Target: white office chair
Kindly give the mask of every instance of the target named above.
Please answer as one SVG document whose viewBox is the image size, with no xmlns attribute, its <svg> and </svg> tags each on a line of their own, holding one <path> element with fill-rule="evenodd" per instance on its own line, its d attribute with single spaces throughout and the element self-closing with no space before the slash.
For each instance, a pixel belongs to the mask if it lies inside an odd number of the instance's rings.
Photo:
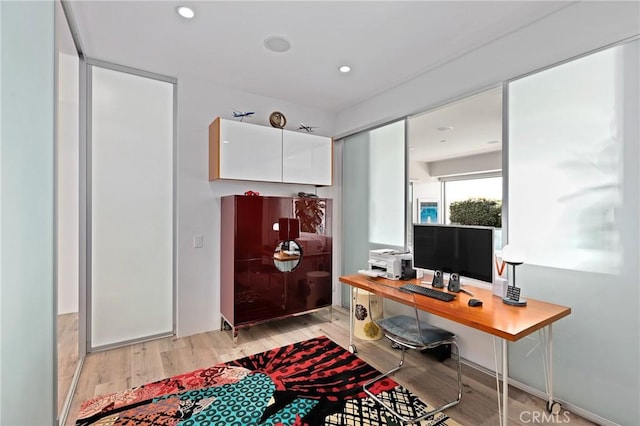
<svg viewBox="0 0 640 426">
<path fill-rule="evenodd" d="M 374 321 L 381 329 L 385 336 L 395 345 L 401 349 L 401 356 L 399 365 L 385 373 L 379 375 L 363 385 L 364 392 L 371 398 L 404 423 L 417 423 L 426 418 L 436 414 L 459 403 L 462 395 L 462 380 L 459 348 L 455 340 L 456 336 L 450 332 L 430 325 L 420 320 L 415 302 L 415 294 L 411 293 L 406 297 L 412 297 L 415 316 L 399 315 L 388 318 L 382 318 Z M 455 354 L 457 361 L 457 398 L 437 408 L 430 410 L 424 410 L 413 417 L 408 417 L 399 413 L 390 403 L 386 403 L 380 396 L 372 393 L 368 388 L 374 383 L 398 371 L 404 363 L 405 353 L 407 349 L 423 350 L 437 347 L 445 344 L 449 344 L 456 349 Z"/>
</svg>

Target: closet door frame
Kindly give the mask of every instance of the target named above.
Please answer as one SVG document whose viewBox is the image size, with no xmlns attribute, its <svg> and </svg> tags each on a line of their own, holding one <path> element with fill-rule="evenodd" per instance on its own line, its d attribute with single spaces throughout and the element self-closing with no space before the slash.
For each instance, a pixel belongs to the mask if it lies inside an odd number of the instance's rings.
<svg viewBox="0 0 640 426">
<path fill-rule="evenodd" d="M 166 76 L 91 58 L 81 58 L 81 110 L 86 112 L 81 118 L 80 165 L 80 203 L 81 207 L 80 218 L 80 297 L 81 301 L 80 316 L 86 319 L 84 326 L 80 332 L 79 338 L 86 343 L 85 347 L 87 352 L 95 352 L 175 335 L 177 327 L 176 323 L 177 313 L 177 251 L 176 247 L 177 237 L 177 86 L 177 78 Z M 171 213 L 172 217 L 171 242 L 171 331 L 145 336 L 102 345 L 94 345 L 92 333 L 93 320 L 92 303 L 92 253 L 93 237 L 92 208 L 93 202 L 92 195 L 92 157 L 93 153 L 92 144 L 92 116 L 93 88 L 92 67 L 96 67 L 169 83 L 173 85 L 172 96 L 172 126 L 171 147 L 172 181 L 171 196 L 172 200 Z"/>
</svg>

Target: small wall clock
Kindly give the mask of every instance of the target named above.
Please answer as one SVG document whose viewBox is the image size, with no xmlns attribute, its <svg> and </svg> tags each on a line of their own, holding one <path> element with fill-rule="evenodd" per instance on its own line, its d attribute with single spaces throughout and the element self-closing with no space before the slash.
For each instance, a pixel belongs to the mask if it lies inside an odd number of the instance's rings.
<svg viewBox="0 0 640 426">
<path fill-rule="evenodd" d="M 275 111 L 271 113 L 269 117 L 269 121 L 272 127 L 279 128 L 283 128 L 286 124 L 286 117 L 281 112 Z"/>
</svg>

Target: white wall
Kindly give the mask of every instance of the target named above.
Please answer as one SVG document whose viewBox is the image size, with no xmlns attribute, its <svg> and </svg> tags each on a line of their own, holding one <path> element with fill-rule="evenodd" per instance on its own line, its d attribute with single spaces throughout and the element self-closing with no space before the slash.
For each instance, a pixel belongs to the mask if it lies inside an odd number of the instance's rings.
<svg viewBox="0 0 640 426">
<path fill-rule="evenodd" d="M 420 161 L 415 161 L 409 160 L 409 181 L 429 181 L 433 179 L 429 174 L 429 169 L 428 171 L 427 163 Z M 411 154 L 409 151 L 409 158 Z"/>
<path fill-rule="evenodd" d="M 317 126 L 316 134 L 330 136 L 334 133 L 334 115 L 327 112 L 222 87 L 211 82 L 178 75 L 178 238 L 177 244 L 178 292 L 177 317 L 178 335 L 183 336 L 218 329 L 220 325 L 220 273 L 220 196 L 232 194 L 241 194 L 248 190 L 258 191 L 261 195 L 290 196 L 300 191 L 316 192 L 315 186 L 233 181 L 208 181 L 208 126 L 215 117 L 232 118 L 232 107 L 256 111 L 256 115 L 244 121 L 268 126 L 268 117 L 272 111 L 280 111 L 287 117 L 287 129 L 296 129 L 300 122 L 310 122 Z M 193 236 L 202 234 L 204 241 L 204 248 L 193 248 Z M 334 188 L 319 188 L 317 192 L 320 196 L 334 197 Z M 340 207 L 334 202 L 334 219 Z M 334 247 L 341 243 L 334 238 Z M 334 237 L 336 224 L 334 220 Z"/>
<path fill-rule="evenodd" d="M 54 361 L 55 357 L 54 224 L 54 55 L 54 2 L 4 2 L 0 3 L 1 74 L 0 153 L 0 225 L 1 235 L 0 258 L 0 371 L 0 425 L 53 425 L 56 418 Z"/>
<path fill-rule="evenodd" d="M 442 177 L 468 174 L 500 171 L 502 168 L 502 151 L 497 151 L 493 152 L 461 157 L 431 162 L 427 163 L 429 175 L 435 177 Z"/>
</svg>

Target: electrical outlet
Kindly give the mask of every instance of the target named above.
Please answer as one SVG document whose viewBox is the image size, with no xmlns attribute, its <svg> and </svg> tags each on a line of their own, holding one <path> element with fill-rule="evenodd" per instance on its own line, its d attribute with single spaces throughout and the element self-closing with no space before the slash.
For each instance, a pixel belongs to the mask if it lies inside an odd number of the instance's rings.
<svg viewBox="0 0 640 426">
<path fill-rule="evenodd" d="M 198 235 L 194 235 L 193 240 L 193 244 L 194 248 L 202 248 L 203 246 L 203 236 L 199 234 Z"/>
</svg>

